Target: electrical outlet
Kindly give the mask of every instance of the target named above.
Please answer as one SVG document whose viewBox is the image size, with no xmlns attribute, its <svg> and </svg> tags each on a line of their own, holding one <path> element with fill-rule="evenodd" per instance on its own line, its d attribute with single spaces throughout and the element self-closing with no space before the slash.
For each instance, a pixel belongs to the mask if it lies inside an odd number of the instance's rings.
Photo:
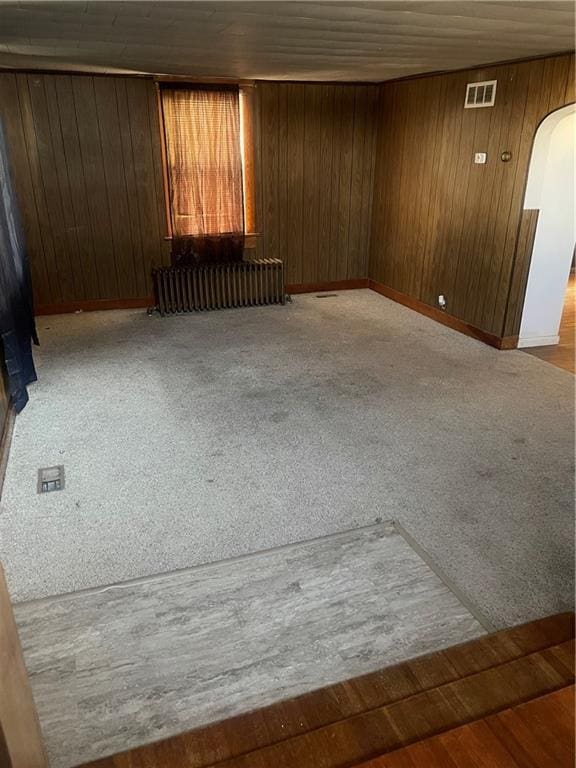
<svg viewBox="0 0 576 768">
<path fill-rule="evenodd" d="M 438 297 L 438 305 L 442 310 L 446 310 L 446 299 L 444 295 L 442 294 L 441 293 Z"/>
</svg>

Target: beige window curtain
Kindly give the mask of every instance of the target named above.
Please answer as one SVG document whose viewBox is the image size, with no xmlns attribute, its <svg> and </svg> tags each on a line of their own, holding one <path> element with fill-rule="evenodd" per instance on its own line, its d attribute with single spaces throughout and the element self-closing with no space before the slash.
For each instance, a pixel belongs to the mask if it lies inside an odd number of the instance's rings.
<svg viewBox="0 0 576 768">
<path fill-rule="evenodd" d="M 239 89 L 187 88 L 170 88 L 161 91 L 165 133 L 173 233 L 175 237 L 196 236 L 209 236 L 244 233 L 242 164 L 240 132 Z"/>
</svg>

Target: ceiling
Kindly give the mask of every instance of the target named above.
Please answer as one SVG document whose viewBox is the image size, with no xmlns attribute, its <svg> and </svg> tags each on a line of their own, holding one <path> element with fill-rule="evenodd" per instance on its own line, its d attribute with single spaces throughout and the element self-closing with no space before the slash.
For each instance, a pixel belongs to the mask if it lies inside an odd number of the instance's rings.
<svg viewBox="0 0 576 768">
<path fill-rule="evenodd" d="M 94 0 L 71 2 L 0 2 L 0 67 L 191 75 L 206 78 L 378 81 L 421 73 L 455 69 L 570 50 L 574 47 L 574 2 L 546 0 L 387 0 L 380 2 L 103 2 Z"/>
</svg>

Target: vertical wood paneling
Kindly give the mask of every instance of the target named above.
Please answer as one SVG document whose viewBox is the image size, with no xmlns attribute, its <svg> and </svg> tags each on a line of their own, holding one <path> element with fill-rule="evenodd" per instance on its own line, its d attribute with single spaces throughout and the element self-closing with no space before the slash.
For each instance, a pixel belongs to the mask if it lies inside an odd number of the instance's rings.
<svg viewBox="0 0 576 768">
<path fill-rule="evenodd" d="M 332 85 L 324 85 L 321 90 L 322 96 L 321 113 L 322 117 L 320 129 L 321 140 L 320 157 L 320 172 L 321 176 L 319 205 L 317 213 L 318 227 L 318 253 L 317 280 L 327 280 L 330 273 L 331 244 L 330 240 L 332 213 L 331 182 L 332 174 L 332 151 L 334 135 L 334 114 L 336 94 L 336 87 Z"/>
<path fill-rule="evenodd" d="M 539 210 L 525 209 L 522 213 L 517 239 L 515 259 L 515 268 L 511 283 L 507 309 L 508 308 L 503 336 L 511 336 L 518 335 L 525 295 L 538 218 Z"/>
<path fill-rule="evenodd" d="M 328 280 L 336 280 L 339 273 L 338 254 L 339 237 L 338 224 L 339 220 L 341 172 L 342 156 L 341 150 L 344 86 L 336 85 L 334 91 L 334 101 L 332 117 L 333 127 L 331 150 L 330 181 L 329 193 L 330 197 L 330 213 L 328 247 Z"/>
<path fill-rule="evenodd" d="M 73 96 L 77 120 L 79 120 L 79 141 L 84 180 L 86 185 L 91 235 L 94 240 L 99 292 L 106 297 L 115 298 L 119 297 L 116 271 L 116 267 L 108 191 L 105 178 L 103 153 L 96 99 L 94 77 L 72 77 Z"/>
<path fill-rule="evenodd" d="M 415 246 L 416 250 L 421 254 L 419 266 L 416 270 L 414 293 L 420 295 L 425 293 L 424 277 L 427 273 L 426 262 L 429 252 L 429 236 L 435 232 L 438 219 L 438 172 L 439 154 L 437 150 L 443 131 L 445 92 L 442 80 L 434 80 L 433 86 L 428 90 L 426 143 L 431 146 L 431 152 L 421 153 L 425 164 L 422 173 L 421 193 L 423 198 L 425 217 L 418 220 L 418 236 Z M 429 109 L 432 105 L 436 105 L 435 109 Z"/>
<path fill-rule="evenodd" d="M 114 268 L 117 285 L 117 297 L 130 295 L 130 289 L 135 277 L 132 260 L 121 256 L 132 254 L 131 232 L 128 222 L 128 208 L 119 120 L 116 94 L 115 81 L 94 78 L 94 93 L 98 122 L 100 142 L 104 150 L 102 154 L 104 184 L 106 189 L 107 207 L 106 211 L 110 223 Z"/>
<path fill-rule="evenodd" d="M 155 95 L 153 83 L 145 79 L 104 77 L 0 73 L 0 114 L 5 123 L 11 163 L 26 235 L 36 304 L 45 306 L 86 300 L 143 298 L 151 293 L 151 268 L 166 262 L 168 244 L 164 242 L 163 194 L 158 126 L 154 111 Z"/>
<path fill-rule="evenodd" d="M 132 275 L 131 289 L 127 296 L 144 296 L 147 292 L 147 281 L 142 256 L 145 245 L 145 234 L 141 223 L 140 206 L 135 192 L 137 188 L 136 177 L 130 118 L 130 110 L 126 85 L 126 79 L 118 78 L 116 82 L 116 103 L 118 114 L 118 140 L 121 146 L 122 168 L 126 192 L 127 219 L 125 221 L 126 232 L 129 237 L 130 249 L 125 255 L 122 273 Z"/>
<path fill-rule="evenodd" d="M 493 161 L 497 153 L 491 150 L 490 137 L 498 134 L 497 123 L 500 112 L 493 109 L 465 110 L 466 115 L 473 113 L 473 132 L 470 130 L 471 142 L 466 148 L 464 156 L 468 175 L 462 207 L 462 224 L 455 256 L 456 267 L 453 283 L 449 290 L 454 299 L 451 311 L 458 316 L 468 311 L 470 298 L 470 285 L 475 282 L 482 255 L 475 246 L 479 231 L 474 222 L 487 220 L 486 198 L 491 188 L 497 164 Z M 492 161 L 485 167 L 467 162 L 475 147 L 482 147 Z M 504 101 L 506 94 L 501 94 Z"/>
<path fill-rule="evenodd" d="M 568 67 L 566 88 L 563 101 L 566 104 L 576 101 L 576 66 L 573 66 Z"/>
<path fill-rule="evenodd" d="M 458 290 L 460 286 L 457 282 L 459 261 L 466 259 L 467 254 L 462 252 L 461 242 L 466 222 L 466 215 L 472 208 L 474 201 L 469 195 L 470 183 L 470 178 L 474 171 L 472 160 L 475 145 L 474 140 L 478 115 L 476 109 L 468 110 L 462 109 L 464 99 L 460 99 L 457 106 L 461 116 L 459 143 L 455 156 L 455 172 L 452 189 L 453 199 L 449 201 L 453 209 L 442 258 L 442 293 L 449 298 L 449 311 L 459 316 L 457 308 L 459 297 Z M 457 89 L 459 95 L 464 93 L 464 80 L 460 74 L 461 87 Z"/>
<path fill-rule="evenodd" d="M 351 223 L 350 219 L 351 199 L 351 187 L 353 163 L 352 153 L 356 103 L 355 98 L 357 88 L 345 85 L 342 96 L 342 107 L 339 140 L 341 162 L 338 195 L 338 221 L 336 251 L 336 280 L 346 279 L 349 273 L 348 269 L 349 249 L 348 235 Z"/>
<path fill-rule="evenodd" d="M 302 282 L 311 282 L 318 281 L 319 239 L 318 214 L 321 189 L 320 181 L 321 135 L 321 101 L 322 85 L 311 85 L 304 91 L 304 112 L 306 116 L 303 152 L 303 190 L 302 253 Z"/>
<path fill-rule="evenodd" d="M 56 88 L 55 80 L 50 77 L 43 77 L 44 91 L 46 99 L 46 105 L 52 140 L 52 147 L 57 189 L 60 205 L 66 243 L 65 252 L 68 257 L 68 261 L 64 263 L 64 267 L 69 273 L 69 279 L 64 277 L 62 286 L 68 288 L 64 294 L 65 300 L 75 300 L 77 296 L 82 299 L 86 296 L 83 281 L 83 265 L 79 255 L 81 251 L 81 245 L 76 224 L 72 194 L 67 175 L 68 171 L 65 144 Z"/>
<path fill-rule="evenodd" d="M 257 88 L 261 131 L 257 152 L 261 165 L 257 181 L 261 187 L 262 201 L 259 229 L 262 233 L 262 256 L 280 256 L 286 263 L 287 283 L 304 283 L 367 277 L 368 253 L 374 172 L 375 118 L 378 91 L 376 86 L 352 85 L 260 83 Z"/>
<path fill-rule="evenodd" d="M 0 73 L 0 113 L 6 123 L 10 151 L 28 244 L 36 304 L 44 306 L 87 300 L 142 298 L 151 293 L 150 274 L 152 267 L 169 262 L 169 244 L 166 240 L 161 159 L 154 86 L 150 80 L 135 78 Z M 314 84 L 260 83 L 256 89 L 254 124 L 255 146 L 256 206 L 258 232 L 257 255 L 284 259 L 288 283 L 317 282 L 367 276 L 374 174 L 377 86 Z"/>
<path fill-rule="evenodd" d="M 385 204 L 389 206 L 394 204 L 394 196 L 388 199 L 386 186 L 385 182 L 380 183 L 378 179 L 386 179 L 391 161 L 391 152 L 395 144 L 391 134 L 394 127 L 400 121 L 392 121 L 387 118 L 394 113 L 396 92 L 395 84 L 391 84 L 389 88 L 379 94 L 377 114 L 378 132 L 378 137 L 375 172 L 375 180 L 373 194 L 373 211 L 380 211 Z M 371 243 L 369 257 L 369 275 L 378 274 L 381 281 L 387 284 L 390 278 L 391 264 L 391 259 L 372 261 L 380 252 L 380 244 L 388 241 L 390 227 L 394 217 L 389 214 L 386 218 L 379 216 L 378 221 L 378 231 L 371 226 Z"/>
<path fill-rule="evenodd" d="M 260 88 L 261 125 L 262 169 L 262 174 L 261 178 L 264 222 L 263 230 L 264 250 L 267 257 L 272 258 L 279 258 L 279 233 L 277 227 L 268 227 L 268 222 L 277 220 L 280 215 L 279 202 L 279 160 L 278 141 L 279 133 L 278 106 L 279 88 L 274 84 L 263 84 Z"/>
<path fill-rule="evenodd" d="M 55 264 L 58 275 L 59 294 L 64 302 L 75 295 L 74 275 L 72 264 L 75 249 L 66 225 L 66 218 L 59 181 L 58 170 L 62 160 L 55 148 L 53 133 L 57 133 L 53 122 L 49 117 L 45 85 L 46 77 L 39 75 L 27 78 L 30 103 L 31 118 L 33 122 L 38 164 L 39 184 L 42 188 L 46 215 L 52 234 Z"/>
<path fill-rule="evenodd" d="M 303 225 L 304 185 L 304 146 L 306 130 L 305 115 L 305 90 L 300 86 L 290 84 L 279 88 L 287 88 L 287 101 L 288 109 L 287 132 L 288 154 L 287 185 L 288 251 L 286 265 L 286 278 L 289 283 L 302 281 L 303 271 L 303 252 L 304 240 Z M 277 230 L 277 225 L 272 218 L 267 221 L 267 227 Z"/>
<path fill-rule="evenodd" d="M 502 334 L 512 279 L 523 271 L 516 246 L 527 168 L 536 125 L 546 114 L 574 98 L 573 58 L 565 56 L 375 86 L 320 84 L 260 83 L 256 89 L 254 124 L 258 256 L 276 256 L 285 260 L 288 283 L 300 283 L 370 277 L 433 306 L 439 293 L 447 294 L 449 311 L 460 319 L 498 335 Z M 46 305 L 71 301 L 138 298 L 149 295 L 151 267 L 168 263 L 160 152 L 154 86 L 150 80 L 135 78 L 0 73 L 0 112 L 5 121 L 30 256 L 36 303 Z M 462 109 L 466 81 L 498 78 L 497 107 L 489 110 Z M 473 165 L 473 151 L 488 151 L 486 166 Z M 504 165 L 498 158 L 503 149 L 512 151 L 512 161 Z"/>
<path fill-rule="evenodd" d="M 432 237 L 426 240 L 429 252 L 422 263 L 428 265 L 428 272 L 424 274 L 422 282 L 427 288 L 430 303 L 434 303 L 438 294 L 445 291 L 446 274 L 449 270 L 447 260 L 447 246 L 451 237 L 452 217 L 456 214 L 450 198 L 456 182 L 458 156 L 453 148 L 459 145 L 462 133 L 462 103 L 458 98 L 465 78 L 459 76 L 447 82 L 441 107 L 443 116 L 442 131 L 437 150 L 438 162 L 436 169 L 438 181 L 438 190 L 436 216 L 433 221 L 427 220 L 426 227 L 433 225 Z M 397 98 L 402 99 L 399 86 Z M 421 143 L 419 151 L 424 151 Z M 393 178 L 393 167 L 391 173 Z"/>
<path fill-rule="evenodd" d="M 157 262 L 168 266 L 171 260 L 169 245 L 165 238 L 168 234 L 168 229 L 163 166 L 161 152 L 161 146 L 159 134 L 160 128 L 160 121 L 158 113 L 158 100 L 155 84 L 154 88 L 145 86 L 145 92 L 147 96 L 148 108 L 148 123 L 149 131 L 148 136 L 149 152 L 153 168 L 154 194 L 156 202 L 156 222 L 158 238 L 151 253 L 151 258 L 154 266 Z"/>
<path fill-rule="evenodd" d="M 481 170 L 476 176 L 482 182 L 478 197 L 478 218 L 489 223 L 484 227 L 471 227 L 472 237 L 469 250 L 475 257 L 468 261 L 470 274 L 463 272 L 461 276 L 461 285 L 465 286 L 462 291 L 461 306 L 467 308 L 474 325 L 483 325 L 484 302 L 479 301 L 482 292 L 481 287 L 490 271 L 494 253 L 493 238 L 494 228 L 499 219 L 498 215 L 501 189 L 506 167 L 503 162 L 492 162 L 484 175 Z M 509 146 L 509 130 L 513 104 L 517 102 L 522 103 L 525 99 L 525 84 L 522 77 L 516 78 L 505 71 L 499 70 L 494 73 L 498 82 L 498 95 L 502 108 L 498 110 L 485 110 L 491 113 L 488 133 L 485 144 L 489 158 L 498 158 L 502 146 Z"/>
<path fill-rule="evenodd" d="M 363 223 L 362 206 L 368 202 L 363 200 L 364 154 L 367 143 L 369 102 L 365 95 L 365 89 L 362 85 L 355 90 L 356 101 L 355 106 L 351 157 L 352 161 L 351 172 L 349 218 L 347 245 L 347 272 L 360 275 L 367 274 L 366 266 L 362 249 L 362 227 Z"/>
<path fill-rule="evenodd" d="M 402 250 L 409 252 L 416 252 L 413 242 L 416 229 L 419 221 L 418 213 L 419 193 L 422 185 L 413 181 L 421 178 L 418 167 L 424 153 L 413 153 L 404 156 L 401 179 L 401 188 L 406 193 L 403 197 L 405 203 L 401 206 L 398 232 L 402 242 Z M 424 124 L 419 124 L 411 120 L 406 120 L 403 127 L 404 143 L 410 145 L 415 141 L 417 131 L 423 130 L 423 136 L 425 136 Z M 413 263 L 405 273 L 401 273 L 403 277 L 403 291 L 411 294 L 414 276 L 418 263 Z M 409 82 L 409 88 L 414 89 L 414 84 Z M 398 271 L 398 263 L 395 267 Z"/>
<path fill-rule="evenodd" d="M 255 257 L 259 259 L 264 257 L 264 238 L 262 234 L 262 226 L 264 221 L 263 204 L 262 153 L 262 133 L 261 118 L 262 114 L 261 103 L 262 96 L 261 91 L 257 86 L 253 90 L 253 95 L 252 102 L 254 110 L 252 123 L 253 127 L 254 172 L 255 184 L 255 223 L 260 235 L 256 240 L 255 247 Z"/>
<path fill-rule="evenodd" d="M 162 244 L 165 233 L 165 223 L 157 186 L 161 171 L 159 162 L 154 160 L 154 152 L 160 157 L 159 130 L 157 121 L 150 120 L 150 100 L 154 98 L 154 85 L 149 81 L 130 77 L 126 82 L 127 99 L 130 122 L 130 130 L 135 181 L 135 191 L 140 213 L 140 223 L 142 234 L 142 244 L 139 274 L 146 282 L 147 296 L 150 292 L 149 281 L 152 269 L 163 262 L 162 253 Z"/>
<path fill-rule="evenodd" d="M 522 212 L 522 205 L 533 138 L 539 122 L 552 111 L 573 100 L 573 55 L 550 58 L 381 85 L 370 263 L 370 278 L 433 306 L 439 293 L 447 295 L 448 312 L 461 320 L 501 337 L 504 331 L 513 274 L 523 275 L 525 265 L 514 261 L 525 259 L 525 250 L 516 247 Z M 495 108 L 463 110 L 466 82 L 497 79 L 498 85 Z M 473 156 L 475 151 L 486 151 L 489 159 L 485 165 L 474 165 Z M 499 156 L 505 149 L 512 153 L 512 161 L 503 164 Z M 513 322 L 506 322 L 507 335 L 514 335 Z"/>
<path fill-rule="evenodd" d="M 365 133 L 361 171 L 362 186 L 358 192 L 353 194 L 353 200 L 357 200 L 357 205 L 360 209 L 360 227 L 358 236 L 356 264 L 351 264 L 351 274 L 356 274 L 362 276 L 369 274 L 369 248 L 373 201 L 375 165 L 376 129 L 377 124 L 378 90 L 369 85 L 364 90 L 360 100 L 360 106 L 364 102 L 366 107 L 365 120 Z"/>
<path fill-rule="evenodd" d="M 277 256 L 287 264 L 291 259 L 291 246 L 289 238 L 288 211 L 288 168 L 292 160 L 288 153 L 288 90 L 286 86 L 281 87 L 277 86 L 278 110 L 278 125 L 277 148 L 278 157 L 276 182 L 277 186 L 278 216 L 276 231 L 277 235 Z M 264 179 L 260 176 L 255 179 L 258 186 L 258 179 Z"/>
<path fill-rule="evenodd" d="M 27 156 L 32 187 L 32 192 L 35 210 L 27 208 L 28 212 L 36 216 L 40 232 L 40 242 L 41 250 L 37 254 L 43 265 L 46 282 L 46 289 L 49 296 L 54 298 L 54 302 L 61 302 L 62 298 L 57 257 L 55 250 L 54 237 L 48 213 L 45 188 L 40 157 L 42 150 L 42 127 L 36 128 L 32 109 L 28 75 L 16 75 L 16 81 L 20 111 L 22 138 L 24 145 L 24 151 Z M 18 195 L 20 171 L 19 167 L 12 167 L 14 182 Z M 12 160 L 12 144 L 8 151 Z"/>
<path fill-rule="evenodd" d="M 67 179 L 62 181 L 62 188 L 68 190 L 70 195 L 77 243 L 76 260 L 80 267 L 82 279 L 77 283 L 79 288 L 79 299 L 95 299 L 100 296 L 96 244 L 92 235 L 92 226 L 88 201 L 89 193 L 86 186 L 79 135 L 79 129 L 71 77 L 63 76 L 53 79 L 56 93 L 56 108 L 59 118 L 65 158 L 64 168 Z M 33 276 L 33 285 L 37 303 L 42 304 L 56 303 L 50 297 L 43 299 L 38 294 L 40 289 Z M 33 247 L 30 251 L 31 265 L 34 265 L 35 251 Z M 30 230 L 30 221 L 25 228 L 27 238 Z M 24 194 L 19 196 L 21 206 L 25 198 Z M 12 152 L 16 149 L 18 141 L 11 146 Z"/>
</svg>

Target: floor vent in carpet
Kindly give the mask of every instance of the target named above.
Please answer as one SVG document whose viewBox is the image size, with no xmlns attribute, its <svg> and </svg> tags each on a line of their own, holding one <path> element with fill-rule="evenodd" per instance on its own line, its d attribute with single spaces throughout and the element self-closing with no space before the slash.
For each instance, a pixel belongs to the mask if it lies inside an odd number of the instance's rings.
<svg viewBox="0 0 576 768">
<path fill-rule="evenodd" d="M 61 465 L 38 469 L 38 485 L 37 487 L 38 493 L 44 493 L 61 490 L 64 488 L 64 467 Z"/>
<path fill-rule="evenodd" d="M 322 299 L 325 298 L 331 298 L 336 297 L 339 295 L 337 294 L 319 294 L 321 295 L 316 295 L 316 298 Z"/>
</svg>

